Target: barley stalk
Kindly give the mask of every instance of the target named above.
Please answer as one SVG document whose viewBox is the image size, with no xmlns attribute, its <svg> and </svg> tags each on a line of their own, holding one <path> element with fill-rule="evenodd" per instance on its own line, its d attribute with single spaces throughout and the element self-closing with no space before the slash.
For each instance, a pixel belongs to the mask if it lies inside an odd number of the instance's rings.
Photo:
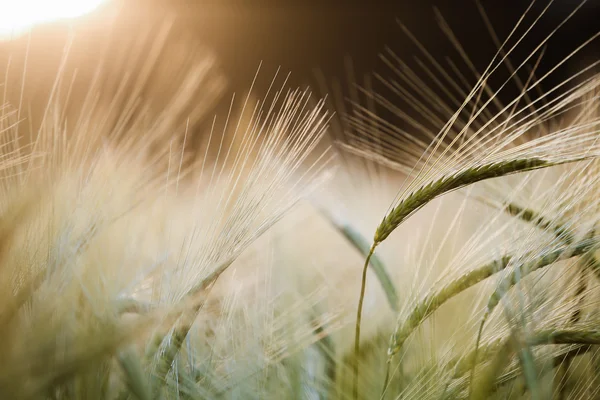
<svg viewBox="0 0 600 400">
<path fill-rule="evenodd" d="M 548 266 L 559 260 L 562 255 L 568 258 L 579 256 L 587 256 L 595 250 L 594 244 L 597 242 L 592 239 L 587 239 L 577 244 L 571 252 L 567 247 L 567 252 L 563 251 L 559 252 L 555 251 L 541 257 L 537 260 L 523 263 L 518 266 L 506 277 L 502 279 L 496 290 L 492 294 L 489 300 L 483 317 L 478 330 L 475 348 L 475 353 L 478 349 L 485 323 L 495 308 L 507 292 L 522 279 L 541 268 Z"/>
<path fill-rule="evenodd" d="M 586 343 L 596 340 L 597 331 L 593 331 L 589 332 L 576 330 L 572 328 L 568 330 L 545 330 L 533 334 L 531 338 L 526 341 L 530 346 L 535 346 L 561 344 L 569 344 L 578 345 L 574 348 L 568 348 L 553 358 L 557 361 L 552 364 L 555 367 L 561 364 L 565 358 L 573 357 L 579 355 L 591 350 L 591 346 L 597 343 Z M 496 353 L 504 345 L 505 339 L 498 338 L 480 348 L 476 353 L 474 349 L 466 355 L 462 355 L 448 362 L 447 367 L 454 369 L 453 379 L 458 379 L 471 371 L 474 363 L 479 364 L 486 361 L 489 356 Z M 584 337 L 580 345 L 578 341 L 566 342 L 567 339 L 573 339 L 580 335 Z M 556 337 L 559 342 L 555 342 L 546 339 L 550 337 Z"/>
<path fill-rule="evenodd" d="M 556 162 L 552 162 L 538 158 L 524 158 L 491 163 L 465 169 L 454 174 L 445 176 L 419 188 L 399 203 L 383 220 L 377 228 L 374 238 L 374 242 L 376 246 L 386 239 L 397 227 L 415 212 L 436 198 L 448 192 L 485 180 L 521 172 L 531 171 L 559 164 Z M 578 158 L 570 161 L 578 161 L 582 158 Z"/>
<path fill-rule="evenodd" d="M 142 366 L 139 359 L 132 349 L 128 349 L 120 353 L 117 358 L 120 365 L 125 375 L 125 379 L 128 390 L 140 400 L 151 400 L 152 398 L 149 385 L 148 384 L 145 377 Z M 125 398 L 127 398 L 126 393 L 125 394 Z"/>
<path fill-rule="evenodd" d="M 573 344 L 569 343 L 566 350 L 560 352 L 552 358 L 551 368 L 559 368 L 564 365 L 565 361 L 569 361 L 578 356 L 591 352 L 591 350 L 595 349 L 595 345 Z M 506 384 L 518 377 L 516 369 L 514 369 L 500 376 L 497 380 L 497 386 L 501 386 Z M 542 369 L 541 374 L 546 373 L 549 369 Z M 545 343 L 548 345 L 552 345 L 554 343 Z"/>
<path fill-rule="evenodd" d="M 371 248 L 366 258 L 366 260 L 362 270 L 361 287 L 357 312 L 355 331 L 355 341 L 354 346 L 355 358 L 353 368 L 354 375 L 353 384 L 353 398 L 358 400 L 358 385 L 359 365 L 360 343 L 360 335 L 362 316 L 362 311 L 366 286 L 366 281 L 367 269 L 371 258 L 375 250 L 375 243 Z"/>
<path fill-rule="evenodd" d="M 396 288 L 392 281 L 385 265 L 381 259 L 375 254 L 371 254 L 369 264 L 372 268 L 383 289 L 391 309 L 397 312 L 399 311 L 399 301 Z M 347 224 L 342 224 L 338 223 L 331 218 L 328 213 L 323 212 L 323 213 L 334 227 L 366 258 L 369 254 L 371 245 L 367 241 L 364 236 L 351 226 Z"/>
<path fill-rule="evenodd" d="M 509 265 L 512 256 L 505 256 L 482 267 L 469 271 L 451 282 L 436 292 L 428 295 L 417 305 L 405 320 L 399 320 L 395 330 L 390 339 L 390 343 L 388 347 L 388 358 L 386 368 L 386 372 L 382 395 L 385 391 L 389 382 L 391 363 L 394 355 L 400 351 L 404 343 L 417 327 L 447 301 L 469 288 L 477 284 L 505 268 Z"/>
<path fill-rule="evenodd" d="M 534 347 L 544 345 L 571 345 L 575 344 L 585 346 L 600 344 L 600 331 L 571 328 L 572 329 L 549 329 L 536 332 L 523 340 L 523 345 Z M 494 370 L 485 381 L 489 385 L 487 390 L 480 389 L 473 392 L 472 398 L 486 398 L 492 388 L 494 378 L 499 370 L 498 365 L 496 365 L 488 370 Z M 493 347 L 497 348 L 498 357 L 500 357 L 506 361 L 506 357 L 514 350 L 514 340 L 509 339 L 498 346 L 498 342 L 494 343 Z M 469 360 L 476 360 L 477 355 L 473 354 L 469 356 Z M 576 354 L 580 354 L 579 348 Z"/>
<path fill-rule="evenodd" d="M 508 338 L 499 351 L 491 364 L 488 368 L 477 386 L 474 385 L 475 377 L 472 372 L 469 389 L 469 400 L 481 399 L 488 398 L 490 393 L 495 386 L 496 376 L 510 363 L 512 353 L 516 352 L 524 378 L 532 399 L 536 400 L 540 398 L 540 391 L 538 381 L 538 374 L 535 367 L 535 361 L 532 349 L 532 344 L 527 342 L 525 336 L 519 326 L 515 327 L 511 332 Z M 507 319 L 512 319 L 509 310 L 505 310 Z M 472 371 L 473 372 L 476 365 L 474 362 Z M 473 359 L 477 359 L 477 353 Z"/>
<path fill-rule="evenodd" d="M 448 284 L 436 292 L 425 297 L 413 310 L 405 320 L 400 321 L 391 339 L 387 356 L 391 357 L 398 353 L 412 332 L 427 318 L 447 301 L 467 289 L 475 285 L 507 267 L 514 258 L 513 256 L 505 256 L 501 258 L 483 266 L 468 272 Z M 522 264 L 515 269 L 531 272 L 555 263 L 562 257 L 576 257 L 588 252 L 596 245 L 598 241 L 589 239 L 581 242 L 567 249 L 563 248 L 552 251 L 531 261 Z M 507 281 L 514 278 L 514 273 L 507 277 Z"/>
<path fill-rule="evenodd" d="M 515 339 L 511 334 L 511 337 L 502 343 L 491 363 L 487 367 L 475 388 L 473 380 L 471 380 L 469 388 L 469 399 L 483 399 L 488 398 L 490 393 L 493 388 L 498 372 L 502 371 L 509 363 L 511 359 L 511 354 L 514 350 L 514 345 Z"/>
<path fill-rule="evenodd" d="M 549 229 L 553 231 L 557 239 L 561 240 L 567 245 L 573 242 L 574 234 L 563 224 L 548 220 L 535 211 L 527 208 L 523 208 L 513 203 L 510 203 L 502 209 L 509 214 L 522 220 L 533 224 L 544 231 Z M 578 287 L 574 296 L 581 297 L 579 301 L 581 304 L 586 288 L 586 270 L 590 269 L 594 274 L 598 275 L 598 261 L 591 251 L 583 255 L 584 260 L 581 263 L 581 272 Z M 567 359 L 561 362 L 560 369 L 563 373 L 558 375 L 555 379 L 558 383 L 558 393 L 563 393 L 565 389 L 565 375 L 569 369 L 570 361 L 571 360 Z M 570 319 L 571 323 L 578 323 L 581 311 L 578 307 L 572 313 Z M 482 331 L 485 320 L 488 316 L 487 312 L 478 332 L 477 343 L 474 353 L 476 354 L 478 349 Z M 472 365 L 473 371 L 477 365 Z M 590 237 L 593 236 L 593 232 L 591 232 Z"/>
<path fill-rule="evenodd" d="M 154 339 L 156 344 L 156 353 L 151 346 L 146 356 L 152 356 L 158 353 L 160 357 L 156 369 L 154 384 L 155 393 L 160 393 L 160 385 L 166 383 L 167 376 L 170 371 L 181 348 L 192 326 L 194 321 L 204 304 L 203 299 L 200 299 L 188 309 L 180 313 L 172 333 L 165 336 L 159 335 Z M 212 281 L 204 280 L 200 287 L 210 290 L 216 279 L 215 277 Z M 162 344 L 168 338 L 168 342 L 163 347 Z M 195 294 L 193 293 L 187 296 Z"/>
<path fill-rule="evenodd" d="M 447 363 L 447 368 L 455 369 L 451 379 L 459 379 L 472 370 L 474 363 L 480 364 L 485 362 L 493 356 L 504 349 L 506 345 L 506 339 L 499 338 L 487 344 L 477 353 L 473 350 L 467 354 L 454 359 Z M 558 367 L 568 360 L 587 353 L 593 349 L 593 344 L 580 344 L 575 341 L 567 343 L 556 343 L 546 340 L 542 340 L 542 337 L 548 338 L 548 333 L 544 331 L 539 333 L 539 338 L 534 334 L 532 338 L 528 339 L 527 343 L 532 346 L 561 344 L 570 346 L 553 357 L 552 368 Z M 496 379 L 496 383 L 501 382 L 505 383 L 517 377 L 514 369 Z M 572 339 L 576 337 L 564 330 L 559 330 L 553 332 L 560 341 L 564 341 L 568 338 Z M 453 389 L 451 394 L 446 395 L 445 398 L 456 398 L 459 391 L 462 390 L 460 386 Z M 584 337 L 583 341 L 585 342 L 594 340 L 595 333 L 593 331 L 591 336 L 586 333 L 582 333 Z M 447 390 L 450 383 L 448 383 L 445 390 Z"/>
<path fill-rule="evenodd" d="M 584 160 L 586 156 L 577 156 L 553 162 L 534 157 L 509 160 L 491 163 L 465 169 L 454 174 L 445 176 L 416 190 L 398 204 L 383 220 L 377 228 L 372 246 L 363 268 L 359 301 L 357 313 L 355 333 L 355 354 L 357 358 L 360 351 L 360 328 L 366 281 L 366 272 L 371 256 L 379 244 L 383 241 L 403 222 L 417 211 L 436 198 L 444 194 L 484 180 L 510 175 L 515 173 L 526 172 L 566 163 Z M 358 377 L 359 369 L 357 364 L 354 370 L 354 398 L 358 399 Z M 392 357 L 395 353 L 393 349 L 398 345 L 391 345 L 388 351 L 388 357 Z"/>
<path fill-rule="evenodd" d="M 527 387 L 530 393 L 532 400 L 536 400 L 540 399 L 540 391 L 538 379 L 538 375 L 535 358 L 530 344 L 521 342 L 513 339 L 515 347 L 518 349 L 517 354 Z M 511 338 L 515 336 L 517 335 L 511 335 Z"/>
<path fill-rule="evenodd" d="M 487 344 L 477 352 L 473 350 L 466 355 L 462 355 L 459 357 L 450 361 L 447 366 L 450 368 L 454 369 L 453 379 L 457 379 L 461 377 L 465 374 L 471 371 L 474 365 L 483 361 L 490 355 L 496 353 L 503 344 L 505 340 L 502 338 L 498 338 Z"/>
<path fill-rule="evenodd" d="M 534 210 L 528 208 L 524 208 L 514 203 L 509 203 L 502 209 L 510 215 L 514 216 L 526 222 L 531 223 L 540 229 L 544 231 L 549 229 L 552 230 L 557 238 L 568 244 L 572 243 L 574 236 L 572 232 L 563 224 L 548 220 L 548 219 L 540 215 L 540 213 Z"/>
</svg>

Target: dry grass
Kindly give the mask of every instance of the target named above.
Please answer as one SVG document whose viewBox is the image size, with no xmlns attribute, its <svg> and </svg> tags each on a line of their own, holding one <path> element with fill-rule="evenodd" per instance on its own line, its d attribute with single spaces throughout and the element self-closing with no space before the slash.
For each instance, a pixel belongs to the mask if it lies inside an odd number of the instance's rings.
<svg viewBox="0 0 600 400">
<path fill-rule="evenodd" d="M 147 31 L 127 45 L 153 48 L 145 65 L 142 54 L 121 54 L 124 65 L 136 59 L 145 73 L 133 80 L 100 64 L 82 103 L 64 103 L 71 69 L 64 67 L 32 127 L 23 124 L 25 97 L 8 95 L 0 119 L 2 136 L 0 226 L 0 397 L 19 399 L 121 399 L 306 398 L 315 399 L 596 398 L 599 385 L 598 331 L 599 271 L 597 261 L 600 185 L 598 95 L 600 77 L 576 75 L 542 95 L 533 93 L 549 75 L 535 76 L 540 46 L 515 66 L 507 60 L 522 40 L 514 31 L 500 46 L 496 57 L 482 74 L 476 73 L 472 91 L 466 90 L 431 56 L 420 72 L 447 83 L 443 96 L 397 56 L 389 54 L 384 59 L 404 85 L 387 80 L 387 86 L 437 128 L 429 128 L 373 89 L 370 79 L 354 96 L 350 111 L 332 117 L 329 109 L 343 110 L 335 101 L 315 101 L 308 90 L 287 90 L 275 80 L 264 101 L 252 96 L 234 103 L 223 122 L 202 123 L 222 84 L 211 57 L 167 46 L 170 26 L 161 31 Z M 503 106 L 497 94 L 514 81 L 520 94 Z M 388 109 L 415 131 L 377 116 L 377 107 Z M 158 69 L 165 48 L 183 61 Z M 443 18 L 440 25 L 467 64 L 471 65 Z M 488 84 L 504 65 L 510 76 L 496 89 Z M 524 81 L 517 77 L 528 62 L 535 66 Z M 179 80 L 165 84 L 160 77 L 171 76 L 173 67 Z M 201 89 L 208 80 L 214 83 L 205 94 Z M 198 134 L 201 126 L 210 126 L 205 135 Z"/>
</svg>

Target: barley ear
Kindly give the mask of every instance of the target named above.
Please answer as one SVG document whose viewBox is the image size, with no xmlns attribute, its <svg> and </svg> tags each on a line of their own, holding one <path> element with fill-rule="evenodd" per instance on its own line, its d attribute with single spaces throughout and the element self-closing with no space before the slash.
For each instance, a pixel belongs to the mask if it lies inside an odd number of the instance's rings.
<svg viewBox="0 0 600 400">
<path fill-rule="evenodd" d="M 414 213 L 431 201 L 445 193 L 488 179 L 509 175 L 514 173 L 530 171 L 559 164 L 536 158 L 524 158 L 485 164 L 460 171 L 456 174 L 444 176 L 421 187 L 412 193 L 398 204 L 383 220 L 378 227 L 374 237 L 374 241 L 376 245 L 383 241 L 404 221 Z"/>
<path fill-rule="evenodd" d="M 475 359 L 477 356 L 477 352 L 485 323 L 493 311 L 508 291 L 522 279 L 528 275 L 540 269 L 553 264 L 563 258 L 568 258 L 587 255 L 593 253 L 596 249 L 595 245 L 596 241 L 592 239 L 586 239 L 576 244 L 572 249 L 570 248 L 552 251 L 534 260 L 520 264 L 503 279 L 501 281 L 497 288 L 489 298 L 485 313 L 479 327 L 475 347 Z M 472 379 L 475 373 L 476 364 L 474 364 L 471 375 Z"/>
<path fill-rule="evenodd" d="M 377 245 L 384 241 L 400 224 L 421 208 L 434 199 L 446 193 L 483 180 L 504 176 L 515 173 L 535 170 L 559 164 L 558 162 L 554 163 L 538 158 L 522 158 L 485 164 L 460 171 L 452 175 L 445 176 L 418 189 L 403 200 L 387 215 L 377 228 L 374 238 L 374 242 L 368 255 L 363 270 L 355 331 L 355 353 L 357 360 L 354 369 L 354 398 L 358 399 L 358 356 L 360 352 L 360 328 L 366 281 L 366 270 Z M 569 162 L 580 160 L 582 157 L 562 161 Z"/>
<path fill-rule="evenodd" d="M 572 243 L 574 239 L 574 234 L 562 223 L 550 220 L 544 217 L 538 212 L 529 208 L 520 207 L 520 206 L 514 203 L 509 203 L 502 209 L 507 213 L 522 220 L 522 221 L 530 223 L 544 231 L 549 229 L 553 231 L 556 238 L 568 244 Z"/>
</svg>

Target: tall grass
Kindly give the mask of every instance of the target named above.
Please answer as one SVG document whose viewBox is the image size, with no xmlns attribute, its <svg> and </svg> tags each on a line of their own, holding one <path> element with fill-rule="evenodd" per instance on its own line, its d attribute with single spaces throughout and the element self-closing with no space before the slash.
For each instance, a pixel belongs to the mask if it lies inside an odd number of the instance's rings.
<svg viewBox="0 0 600 400">
<path fill-rule="evenodd" d="M 477 71 L 440 14 L 440 25 L 475 78 L 471 89 L 465 76 L 453 76 L 403 27 L 428 60 L 415 70 L 391 52 L 382 57 L 390 69 L 390 79 L 375 76 L 397 99 L 377 92 L 370 78 L 351 94 L 351 110 L 335 96 L 316 101 L 309 90 L 288 90 L 276 76 L 264 98 L 232 99 L 229 115 L 201 125 L 222 81 L 203 94 L 200 88 L 216 74 L 213 59 L 181 53 L 182 63 L 173 63 L 179 86 L 154 68 L 171 30 L 169 24 L 151 41 L 156 47 L 136 80 L 97 66 L 87 95 L 71 109 L 63 95 L 70 78 L 67 57 L 34 126 L 20 121 L 28 112 L 7 92 L 0 120 L 2 136 L 0 223 L 0 397 L 19 399 L 123 399 L 306 398 L 315 399 L 596 398 L 598 390 L 598 251 L 600 125 L 597 102 L 600 77 L 591 73 L 595 64 L 544 92 L 537 90 L 565 61 L 538 77 L 538 59 L 550 37 L 559 34 L 561 24 L 514 65 L 510 60 L 547 9 L 537 14 L 530 8 L 503 43 L 490 28 L 498 54 L 481 74 Z M 504 106 L 499 94 L 514 83 L 520 92 Z M 509 75 L 497 88 L 490 85 L 504 66 Z M 164 94 L 157 114 L 154 93 Z M 384 108 L 390 120 L 377 115 Z"/>
</svg>

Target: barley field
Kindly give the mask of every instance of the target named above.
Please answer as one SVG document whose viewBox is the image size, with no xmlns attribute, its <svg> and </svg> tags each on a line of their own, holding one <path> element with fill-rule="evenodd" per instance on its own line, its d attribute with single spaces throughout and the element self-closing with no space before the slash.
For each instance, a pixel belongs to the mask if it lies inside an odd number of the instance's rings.
<svg viewBox="0 0 600 400">
<path fill-rule="evenodd" d="M 480 17 L 481 35 L 489 35 L 493 56 L 479 69 L 441 12 L 432 9 L 429 22 L 453 50 L 452 55 L 430 51 L 410 29 L 421 21 L 400 22 L 397 30 L 417 48 L 417 55 L 394 50 L 392 37 L 376 70 L 358 77 L 347 63 L 348 77 L 338 81 L 321 73 L 312 84 L 296 87 L 285 69 L 260 64 L 246 90 L 232 94 L 227 70 L 215 50 L 196 42 L 167 11 L 154 16 L 108 4 L 72 20 L 15 30 L 0 42 L 1 93 L 0 132 L 0 399 L 179 399 L 418 399 L 600 399 L 600 87 L 599 60 L 591 58 L 600 30 L 580 42 L 561 37 L 563 26 L 576 25 L 588 2 L 533 1 L 506 32 L 498 33 L 484 3 L 467 3 Z M 559 4 L 560 20 L 551 24 L 542 22 Z M 11 15 L 8 3 L 0 5 L 0 14 Z"/>
</svg>

